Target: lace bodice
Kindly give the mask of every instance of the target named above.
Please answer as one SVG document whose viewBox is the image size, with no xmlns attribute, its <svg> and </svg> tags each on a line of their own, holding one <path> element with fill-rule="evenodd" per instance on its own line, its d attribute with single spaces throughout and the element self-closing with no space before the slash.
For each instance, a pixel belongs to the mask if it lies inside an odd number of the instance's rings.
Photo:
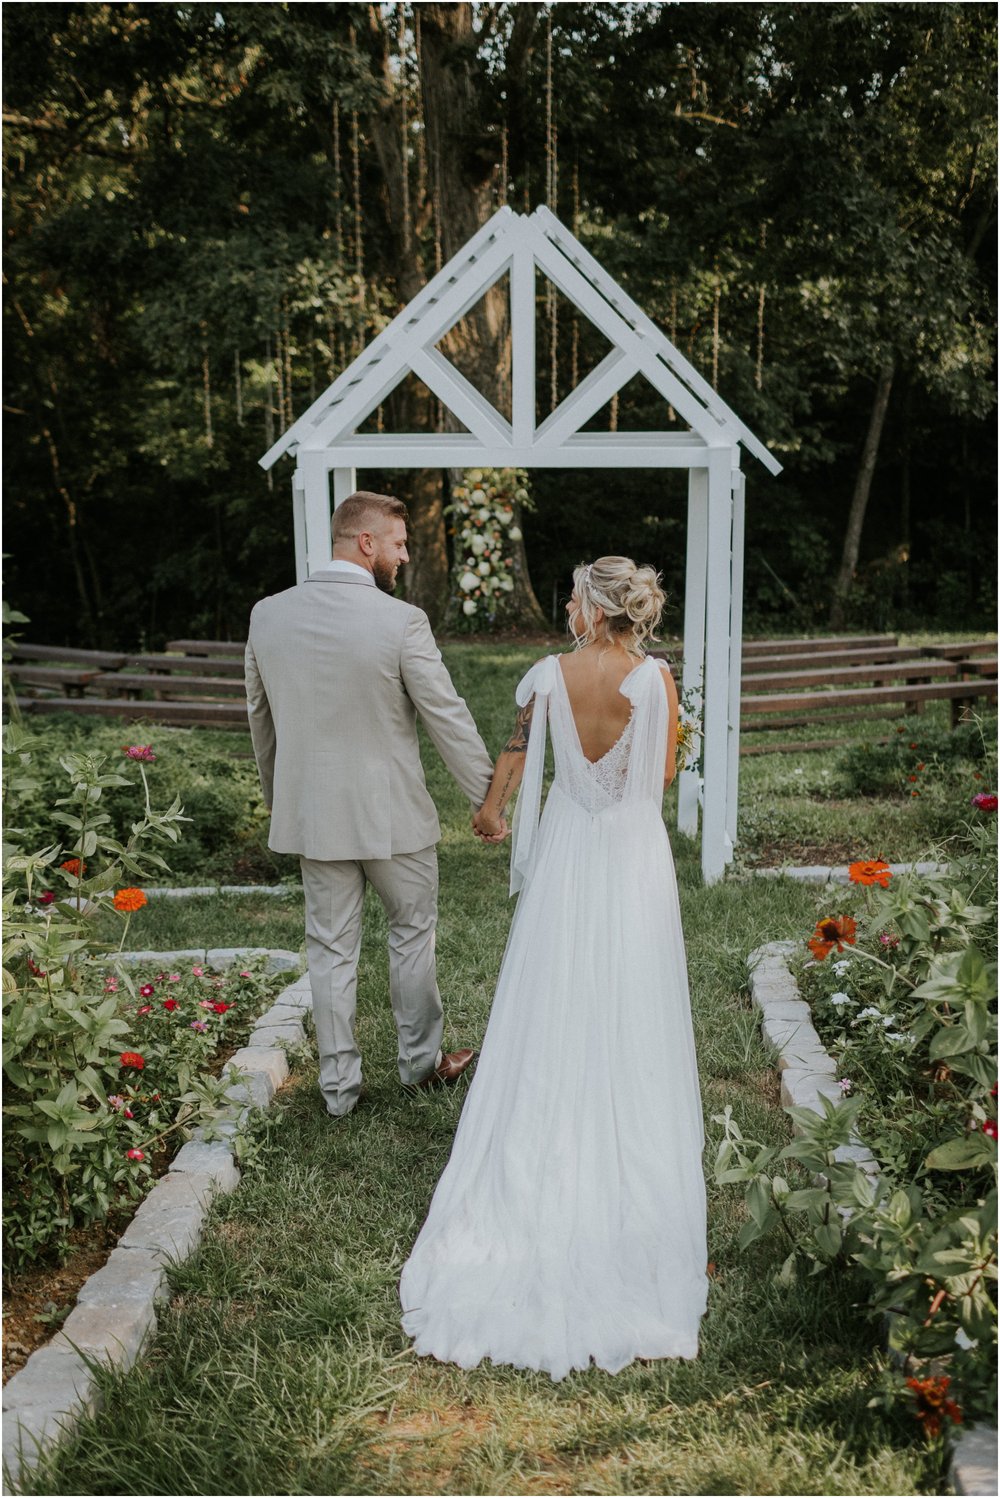
<svg viewBox="0 0 1000 1498">
<path fill-rule="evenodd" d="M 601 759 L 592 763 L 584 756 L 558 658 L 550 656 L 535 664 L 518 685 L 516 696 L 520 707 L 535 699 L 524 773 L 514 821 L 510 889 L 515 893 L 530 876 L 537 840 L 548 725 L 555 759 L 555 788 L 593 818 L 627 803 L 658 808 L 662 793 L 667 717 L 667 704 L 659 668 L 649 657 L 627 676 L 618 690 L 631 704 L 631 715 L 622 734 Z"/>
<path fill-rule="evenodd" d="M 570 797 L 590 813 L 597 814 L 623 799 L 627 784 L 635 721 L 634 711 L 621 735 L 600 760 L 590 762 L 583 753 L 563 683 L 559 708 L 553 710 L 553 741 L 556 760 L 556 780 Z"/>
</svg>

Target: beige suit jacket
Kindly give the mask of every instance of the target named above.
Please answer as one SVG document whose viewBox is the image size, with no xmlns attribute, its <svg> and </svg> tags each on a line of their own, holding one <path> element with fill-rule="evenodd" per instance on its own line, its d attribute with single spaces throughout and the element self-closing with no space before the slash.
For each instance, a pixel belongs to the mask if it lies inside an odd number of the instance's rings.
<svg viewBox="0 0 1000 1498">
<path fill-rule="evenodd" d="M 263 793 L 272 814 L 269 845 L 274 851 L 325 860 L 383 859 L 428 847 L 441 837 L 438 816 L 425 783 L 415 727 L 418 713 L 451 774 L 476 808 L 483 802 L 491 780 L 491 761 L 465 702 L 457 695 L 423 611 L 385 593 L 359 575 L 321 573 L 284 592 L 262 599 L 252 611 L 246 655 L 246 680 L 249 720 Z"/>
</svg>

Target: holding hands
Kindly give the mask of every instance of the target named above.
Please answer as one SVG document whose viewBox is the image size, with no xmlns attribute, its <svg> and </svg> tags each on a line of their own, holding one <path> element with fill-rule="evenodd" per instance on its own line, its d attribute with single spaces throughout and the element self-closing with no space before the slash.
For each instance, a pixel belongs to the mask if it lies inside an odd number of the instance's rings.
<svg viewBox="0 0 1000 1498">
<path fill-rule="evenodd" d="M 492 811 L 487 800 L 472 819 L 473 833 L 480 842 L 487 843 L 500 843 L 509 836 L 510 828 L 505 817 Z"/>
</svg>

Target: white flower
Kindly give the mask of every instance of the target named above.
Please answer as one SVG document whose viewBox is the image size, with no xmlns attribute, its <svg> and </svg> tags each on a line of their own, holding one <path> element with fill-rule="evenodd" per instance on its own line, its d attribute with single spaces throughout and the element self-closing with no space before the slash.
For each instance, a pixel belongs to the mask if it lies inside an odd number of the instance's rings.
<svg viewBox="0 0 1000 1498">
<path fill-rule="evenodd" d="M 504 576 L 500 581 L 500 586 L 503 591 L 508 592 L 512 591 L 514 587 L 513 579 L 508 576 Z"/>
<path fill-rule="evenodd" d="M 832 964 L 833 971 L 839 976 L 843 974 L 850 967 L 850 963 L 848 959 L 841 959 Z"/>
<path fill-rule="evenodd" d="M 482 554 L 486 547 L 486 543 L 485 538 L 481 535 L 477 534 L 471 539 L 470 548 L 473 553 L 478 556 Z"/>
<path fill-rule="evenodd" d="M 482 560 L 478 565 L 478 572 L 480 576 L 484 577 L 488 576 L 491 570 L 491 563 L 487 560 Z"/>
<path fill-rule="evenodd" d="M 478 605 L 475 600 L 466 598 L 463 603 L 463 611 L 466 616 L 470 616 L 476 613 Z"/>
<path fill-rule="evenodd" d="M 869 1006 L 860 1011 L 857 1017 L 858 1021 L 868 1018 L 873 1018 L 882 1020 L 883 1016 L 877 1007 Z"/>
<path fill-rule="evenodd" d="M 511 524 L 513 517 L 512 511 L 508 509 L 504 509 L 498 512 L 497 518 L 502 525 L 507 526 Z"/>
<path fill-rule="evenodd" d="M 515 492 L 515 499 L 522 503 L 528 499 L 528 491 L 524 488 L 518 488 Z"/>
<path fill-rule="evenodd" d="M 910 1032 L 900 1032 L 888 1031 L 885 1038 L 889 1041 L 898 1044 L 910 1044 L 914 1043 L 916 1038 L 914 1034 Z"/>
<path fill-rule="evenodd" d="M 483 472 L 480 470 L 474 470 L 469 472 L 468 477 L 469 482 L 474 485 L 477 486 L 481 485 L 483 478 Z"/>
<path fill-rule="evenodd" d="M 890 1015 L 888 1016 L 882 1016 L 882 1025 L 888 1029 L 895 1023 L 895 1015 Z"/>
<path fill-rule="evenodd" d="M 478 578 L 475 573 L 471 571 L 466 571 L 459 580 L 459 585 L 463 592 L 471 592 L 478 584 Z"/>
<path fill-rule="evenodd" d="M 842 992 L 837 992 L 830 995 L 830 1003 L 837 1007 L 842 1007 L 845 1005 L 855 1005 L 857 1001 L 850 998 L 850 996 Z"/>
<path fill-rule="evenodd" d="M 491 513 L 488 507 L 482 506 L 477 512 L 478 518 L 484 522 L 491 518 Z M 481 491 L 477 491 L 481 498 L 485 498 Z M 473 495 L 473 499 L 475 499 L 476 495 Z"/>
<path fill-rule="evenodd" d="M 968 1337 L 963 1328 L 960 1326 L 956 1329 L 955 1340 L 956 1345 L 965 1350 L 971 1350 L 978 1347 L 978 1341 Z"/>
<path fill-rule="evenodd" d="M 519 541 L 522 537 L 522 532 L 517 525 L 511 527 L 508 534 L 512 541 Z"/>
</svg>

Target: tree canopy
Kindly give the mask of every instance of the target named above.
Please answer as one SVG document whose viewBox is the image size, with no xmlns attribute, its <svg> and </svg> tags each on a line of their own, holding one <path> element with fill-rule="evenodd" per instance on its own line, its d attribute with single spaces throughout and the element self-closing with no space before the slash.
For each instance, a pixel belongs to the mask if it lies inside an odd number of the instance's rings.
<svg viewBox="0 0 1000 1498">
<path fill-rule="evenodd" d="M 5 8 L 7 596 L 32 619 L 33 637 L 93 644 L 156 644 L 173 634 L 242 635 L 252 601 L 293 581 L 288 463 L 264 476 L 256 458 L 501 201 L 523 210 L 547 201 L 787 465 L 779 481 L 749 474 L 747 616 L 751 626 L 811 626 L 836 617 L 899 627 L 916 619 L 970 628 L 991 621 L 995 599 L 995 10 L 980 4 L 522 4 L 226 4 L 27 4 Z M 547 613 L 580 557 L 624 551 L 661 568 L 673 593 L 683 585 L 684 507 L 679 475 L 544 470 L 532 476 L 536 507 L 524 525 L 533 588 Z M 364 474 L 365 487 L 389 487 L 409 500 L 416 536 L 408 593 L 439 617 L 447 601 L 447 475 Z M 602 355 L 601 338 L 558 297 L 540 295 L 539 415 Z M 507 331 L 498 301 L 455 333 L 453 357 L 502 401 Z M 663 419 L 657 396 L 637 381 L 591 424 L 638 428 Z M 426 424 L 443 419 L 428 391 L 402 386 L 375 421 Z"/>
</svg>

